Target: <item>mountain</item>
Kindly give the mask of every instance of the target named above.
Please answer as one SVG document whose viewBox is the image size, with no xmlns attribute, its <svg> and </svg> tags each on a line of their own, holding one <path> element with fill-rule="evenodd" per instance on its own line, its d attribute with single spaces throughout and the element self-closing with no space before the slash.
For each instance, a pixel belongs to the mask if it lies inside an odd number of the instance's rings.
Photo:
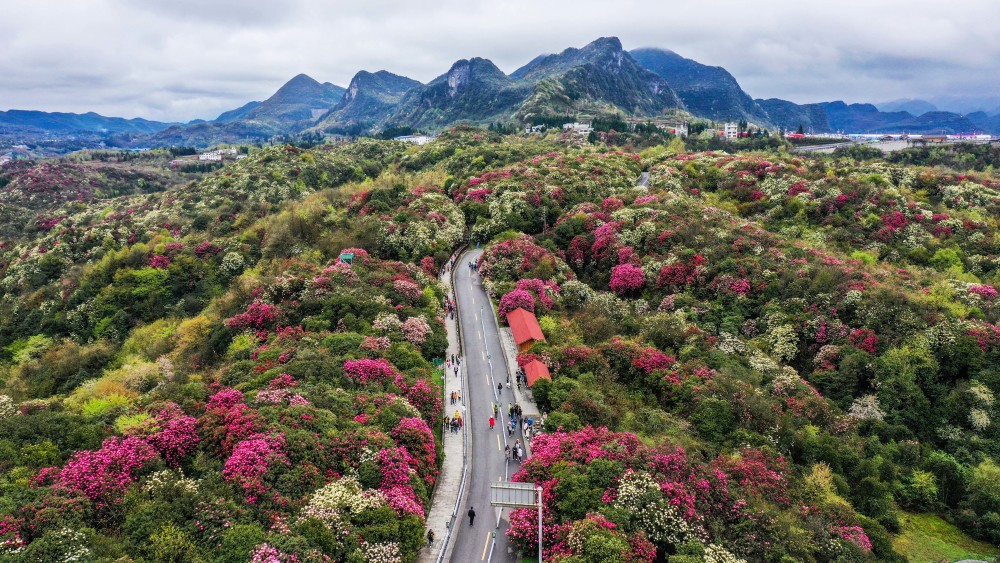
<svg viewBox="0 0 1000 563">
<path fill-rule="evenodd" d="M 767 113 L 770 123 L 789 131 L 795 131 L 801 126 L 805 131 L 820 132 L 829 132 L 831 128 L 823 107 L 818 104 L 807 104 L 801 105 L 790 101 L 774 98 L 769 99 L 758 99 L 754 101 Z"/>
<path fill-rule="evenodd" d="M 346 89 L 329 83 L 321 83 L 304 74 L 299 74 L 287 82 L 271 96 L 262 102 L 252 101 L 239 108 L 225 112 L 212 122 L 191 123 L 186 126 L 175 126 L 156 132 L 149 140 L 149 144 L 164 146 L 186 145 L 207 146 L 222 143 L 232 143 L 265 140 L 279 134 L 297 133 L 312 124 L 314 120 L 340 101 Z"/>
<path fill-rule="evenodd" d="M 68 134 L 83 132 L 94 133 L 150 133 L 159 131 L 171 126 L 172 124 L 138 118 L 130 119 L 115 117 L 106 117 L 90 111 L 84 114 L 19 110 L 0 111 L 0 128 L 19 130 L 28 132 Z"/>
<path fill-rule="evenodd" d="M 861 133 L 870 131 L 875 132 L 886 128 L 890 128 L 895 124 L 901 121 L 911 120 L 914 116 L 907 112 L 880 112 L 873 104 L 847 104 L 841 101 L 819 103 L 826 113 L 828 121 L 832 130 Z"/>
<path fill-rule="evenodd" d="M 449 70 L 426 85 L 410 90 L 391 113 L 381 121 L 386 125 L 406 125 L 418 128 L 438 129 L 460 121 L 483 123 L 496 120 L 506 121 L 528 94 L 530 87 L 514 81 L 487 59 L 477 58 L 456 61 Z"/>
<path fill-rule="evenodd" d="M 668 110 L 683 108 L 683 103 L 665 79 L 640 65 L 630 54 L 624 51 L 618 37 L 599 38 L 580 49 L 570 48 L 559 54 L 538 57 L 514 72 L 510 77 L 533 86 L 532 94 L 518 111 L 518 116 L 524 118 L 534 114 L 550 114 L 607 111 L 617 111 L 640 116 L 656 116 Z"/>
<path fill-rule="evenodd" d="M 937 111 L 939 108 L 932 103 L 925 100 L 917 99 L 898 99 L 893 101 L 876 104 L 878 110 L 884 112 L 907 112 L 913 115 L 921 115 L 928 112 Z"/>
<path fill-rule="evenodd" d="M 259 101 L 252 101 L 236 109 L 227 111 L 221 114 L 212 122 L 217 123 L 227 123 L 243 119 L 253 110 L 263 103 Z"/>
<path fill-rule="evenodd" d="M 995 135 L 1000 135 L 1000 114 L 992 115 L 981 111 L 968 114 L 965 117 L 975 125 L 975 127 L 983 132 Z"/>
<path fill-rule="evenodd" d="M 245 113 L 240 119 L 245 121 L 256 122 L 280 128 L 314 120 L 338 103 L 345 92 L 344 88 L 328 83 L 321 83 L 304 74 L 299 74 L 286 83 L 270 97 Z"/>
<path fill-rule="evenodd" d="M 669 50 L 653 48 L 643 48 L 628 52 L 639 64 L 663 78 L 679 96 L 688 110 L 694 115 L 720 121 L 734 121 L 745 120 L 760 124 L 769 123 L 768 115 L 740 86 L 734 77 L 724 68 L 704 65 L 693 60 L 685 58 Z"/>
<path fill-rule="evenodd" d="M 356 127 L 366 128 L 385 119 L 399 103 L 407 91 L 422 86 L 418 81 L 382 70 L 374 73 L 363 71 L 359 72 L 354 76 L 340 101 L 324 115 L 320 118 L 315 127 L 322 131 L 344 130 Z"/>
<path fill-rule="evenodd" d="M 875 132 L 905 132 L 919 134 L 929 134 L 938 133 L 949 134 L 972 133 L 979 129 L 976 124 L 966 117 L 952 112 L 935 111 L 925 113 L 919 116 L 904 119 L 882 129 L 876 129 Z"/>
</svg>

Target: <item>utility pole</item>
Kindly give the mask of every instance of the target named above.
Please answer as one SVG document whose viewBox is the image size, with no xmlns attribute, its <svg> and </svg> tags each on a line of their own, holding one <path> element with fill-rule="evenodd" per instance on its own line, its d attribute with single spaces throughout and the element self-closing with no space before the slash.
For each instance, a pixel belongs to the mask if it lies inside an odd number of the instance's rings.
<svg viewBox="0 0 1000 563">
<path fill-rule="evenodd" d="M 543 541 L 542 536 L 542 498 L 543 488 L 539 485 L 536 490 L 537 492 L 538 516 L 538 559 L 539 563 L 542 563 L 542 545 Z"/>
</svg>

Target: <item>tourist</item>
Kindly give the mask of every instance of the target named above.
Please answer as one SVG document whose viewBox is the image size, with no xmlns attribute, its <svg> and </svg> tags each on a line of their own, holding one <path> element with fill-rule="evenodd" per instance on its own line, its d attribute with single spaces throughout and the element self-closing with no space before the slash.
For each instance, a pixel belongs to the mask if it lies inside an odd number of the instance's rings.
<svg viewBox="0 0 1000 563">
<path fill-rule="evenodd" d="M 489 419 L 489 427 L 492 431 L 494 429 L 495 423 L 495 418 L 491 416 Z"/>
<path fill-rule="evenodd" d="M 468 514 L 470 526 L 474 526 L 474 520 L 476 516 L 476 512 L 475 512 L 473 507 L 470 507 L 470 508 L 467 514 Z"/>
</svg>

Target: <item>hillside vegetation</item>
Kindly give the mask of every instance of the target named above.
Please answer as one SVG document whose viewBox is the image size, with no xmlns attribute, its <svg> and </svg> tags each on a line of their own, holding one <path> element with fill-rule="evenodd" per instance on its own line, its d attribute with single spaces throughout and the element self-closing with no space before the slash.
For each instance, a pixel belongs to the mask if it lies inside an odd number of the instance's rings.
<svg viewBox="0 0 1000 563">
<path fill-rule="evenodd" d="M 3 185 L 3 197 L 31 224 L 40 209 L 58 222 L 1 234 L 0 266 L 0 561 L 414 561 L 424 539 L 424 520 L 441 462 L 441 392 L 433 362 L 446 348 L 439 269 L 467 235 L 486 246 L 479 269 L 493 297 L 533 308 L 547 339 L 517 360 L 546 362 L 554 377 L 532 389 L 548 420 L 514 479 L 543 483 L 546 493 L 544 559 L 564 562 L 885 561 L 993 553 L 969 537 L 1000 544 L 1000 471 L 995 397 L 1000 391 L 1000 241 L 997 236 L 1000 181 L 991 174 L 842 158 L 809 158 L 773 153 L 687 152 L 679 141 L 634 153 L 559 136 L 505 137 L 479 129 L 455 128 L 425 146 L 370 140 L 312 149 L 270 146 L 187 185 L 138 176 L 85 191 L 72 181 L 39 191 L 21 179 Z M 537 550 L 535 511 L 514 510 L 509 537 L 526 554 Z M 49 163 L 71 178 L 83 164 Z M 634 187 L 642 170 L 650 170 L 649 189 Z M 36 210 L 32 193 L 48 194 Z"/>
</svg>

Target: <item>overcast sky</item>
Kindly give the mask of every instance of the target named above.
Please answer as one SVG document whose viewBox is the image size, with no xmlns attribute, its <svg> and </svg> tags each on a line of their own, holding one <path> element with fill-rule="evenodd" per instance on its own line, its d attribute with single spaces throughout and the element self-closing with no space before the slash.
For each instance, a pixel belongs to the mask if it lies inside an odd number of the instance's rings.
<svg viewBox="0 0 1000 563">
<path fill-rule="evenodd" d="M 384 69 L 425 82 L 446 71 L 454 60 L 476 56 L 489 58 L 508 73 L 538 55 L 581 46 L 600 36 L 618 36 L 626 48 L 663 47 L 703 63 L 726 67 L 752 97 L 779 97 L 802 103 L 842 99 L 852 102 L 950 95 L 1000 95 L 1000 3 L 995 0 L 930 1 L 920 0 L 641 1 L 635 0 L 426 0 L 422 1 L 336 0 L 35 0 L 5 3 L 0 14 L 0 108 L 74 112 L 95 111 L 107 115 L 168 120 L 208 119 L 251 100 L 264 99 L 298 72 L 346 87 L 355 71 Z"/>
</svg>

